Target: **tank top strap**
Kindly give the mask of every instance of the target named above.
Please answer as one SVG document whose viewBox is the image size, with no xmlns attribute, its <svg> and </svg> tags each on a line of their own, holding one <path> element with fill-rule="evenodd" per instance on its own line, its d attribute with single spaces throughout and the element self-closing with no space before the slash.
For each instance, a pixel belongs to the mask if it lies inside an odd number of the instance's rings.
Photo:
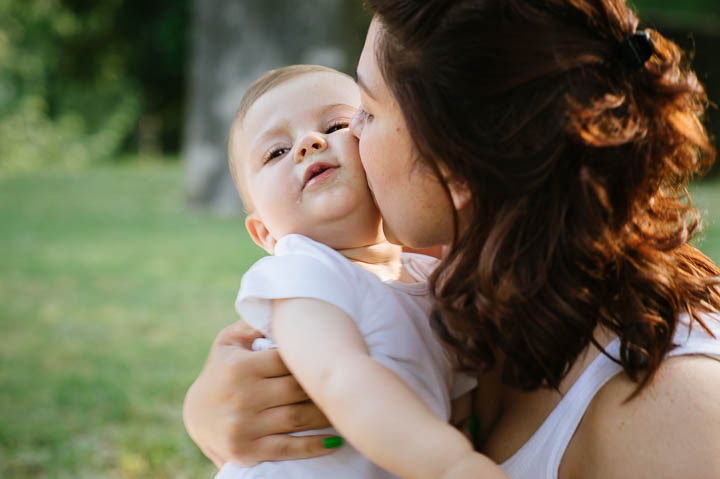
<svg viewBox="0 0 720 479">
<path fill-rule="evenodd" d="M 512 479 L 547 478 L 556 479 L 563 455 L 587 408 L 597 392 L 612 378 L 623 370 L 621 366 L 603 354 L 599 354 L 590 364 L 531 438 L 512 456 L 502 464 L 502 468 Z M 617 358 L 619 351 L 619 340 L 615 339 L 605 348 L 608 355 Z"/>
<path fill-rule="evenodd" d="M 620 341 L 616 337 L 605 349 L 605 354 L 598 355 L 586 369 L 531 438 L 512 456 L 501 465 L 511 479 L 557 479 L 560 465 L 565 452 L 587 409 L 597 393 L 607 382 L 622 371 L 622 367 L 611 358 L 619 358 Z M 688 315 L 680 315 L 674 338 L 675 347 L 669 352 L 667 356 L 677 356 L 698 354 L 720 359 L 720 314 L 702 315 L 711 335 L 698 323 L 690 321 Z"/>
<path fill-rule="evenodd" d="M 669 357 L 685 355 L 702 355 L 711 357 L 720 360 L 720 314 L 713 314 L 703 315 L 703 321 L 709 332 L 700 324 L 696 321 L 690 321 L 688 314 L 684 314 L 679 317 L 679 323 L 674 338 L 675 347 L 668 352 Z"/>
<path fill-rule="evenodd" d="M 617 338 L 605 347 L 605 354 L 599 354 L 566 394 L 561 402 L 562 408 L 556 408 L 557 415 L 555 420 L 557 424 L 555 428 L 554 442 L 549 459 L 548 476 L 554 479 L 558 477 L 559 468 L 566 449 L 575 433 L 587 409 L 599 390 L 611 379 L 623 371 L 622 366 L 610 358 L 619 358 L 620 340 Z"/>
</svg>

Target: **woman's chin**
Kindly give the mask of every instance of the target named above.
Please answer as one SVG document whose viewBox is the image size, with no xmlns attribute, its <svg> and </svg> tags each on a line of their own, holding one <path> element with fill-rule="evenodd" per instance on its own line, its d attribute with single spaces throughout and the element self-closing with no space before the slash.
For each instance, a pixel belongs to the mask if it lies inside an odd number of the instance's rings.
<svg viewBox="0 0 720 479">
<path fill-rule="evenodd" d="M 401 241 L 399 239 L 396 235 L 393 229 L 390 227 L 385 219 L 382 219 L 381 224 L 382 233 L 386 240 L 391 243 L 396 245 L 405 246 L 411 246 L 405 244 Z"/>
</svg>

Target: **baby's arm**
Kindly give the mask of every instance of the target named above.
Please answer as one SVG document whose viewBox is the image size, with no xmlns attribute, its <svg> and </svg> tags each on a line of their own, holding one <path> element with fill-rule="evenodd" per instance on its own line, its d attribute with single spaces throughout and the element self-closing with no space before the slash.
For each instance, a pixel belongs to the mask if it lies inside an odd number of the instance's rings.
<svg viewBox="0 0 720 479">
<path fill-rule="evenodd" d="M 404 478 L 506 478 L 501 469 L 484 456 L 474 452 L 470 443 L 460 432 L 434 415 L 413 391 L 389 369 L 371 358 L 364 340 L 353 321 L 345 312 L 333 305 L 319 300 L 297 299 L 273 300 L 272 330 L 282 358 L 308 394 L 341 433 L 362 453 L 378 465 Z"/>
</svg>

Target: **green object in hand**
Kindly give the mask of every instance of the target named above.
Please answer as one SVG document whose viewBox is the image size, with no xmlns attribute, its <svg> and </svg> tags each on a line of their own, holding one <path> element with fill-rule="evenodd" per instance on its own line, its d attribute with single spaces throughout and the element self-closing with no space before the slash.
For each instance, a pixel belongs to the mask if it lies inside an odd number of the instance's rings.
<svg viewBox="0 0 720 479">
<path fill-rule="evenodd" d="M 323 444 L 326 449 L 328 449 L 337 448 L 343 444 L 343 440 L 342 437 L 334 436 L 323 439 Z"/>
<path fill-rule="evenodd" d="M 474 446 L 477 436 L 478 422 L 477 418 L 474 414 L 470 416 L 469 425 L 469 432 Z"/>
</svg>

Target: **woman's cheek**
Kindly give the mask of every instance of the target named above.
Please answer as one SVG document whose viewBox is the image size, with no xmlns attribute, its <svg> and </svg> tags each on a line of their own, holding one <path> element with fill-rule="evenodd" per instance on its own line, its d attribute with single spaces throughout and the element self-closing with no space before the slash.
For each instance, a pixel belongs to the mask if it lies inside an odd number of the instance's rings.
<svg viewBox="0 0 720 479">
<path fill-rule="evenodd" d="M 372 147 L 375 145 L 371 142 L 369 136 L 364 132 L 359 141 L 359 148 L 360 160 L 369 182 L 374 175 L 375 169 L 377 162 L 376 154 L 377 154 L 376 148 Z"/>
<path fill-rule="evenodd" d="M 367 167 L 367 156 L 368 154 L 365 141 L 363 136 L 358 137 L 358 150 L 361 164 L 367 175 L 368 168 Z"/>
</svg>

